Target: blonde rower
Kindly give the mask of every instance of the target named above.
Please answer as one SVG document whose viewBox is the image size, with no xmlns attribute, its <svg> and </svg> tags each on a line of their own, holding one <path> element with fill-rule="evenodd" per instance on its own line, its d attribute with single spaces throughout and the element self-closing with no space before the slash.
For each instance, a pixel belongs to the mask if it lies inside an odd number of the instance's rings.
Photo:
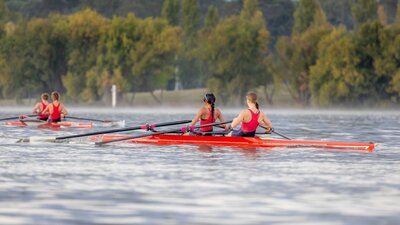
<svg viewBox="0 0 400 225">
<path fill-rule="evenodd" d="M 62 117 L 63 117 L 68 114 L 68 113 L 65 107 L 59 102 L 60 96 L 60 95 L 58 92 L 54 91 L 51 95 L 53 102 L 47 106 L 43 113 L 50 113 L 48 122 L 60 122 Z"/>
<path fill-rule="evenodd" d="M 234 128 L 241 123 L 242 124 L 239 130 L 232 130 L 231 136 L 254 137 L 258 126 L 262 126 L 266 128 L 267 132 L 272 129 L 272 124 L 265 114 L 259 110 L 259 106 L 257 102 L 257 94 L 251 92 L 246 95 L 246 101 L 248 109 L 241 112 L 231 123 L 231 127 Z"/>
</svg>

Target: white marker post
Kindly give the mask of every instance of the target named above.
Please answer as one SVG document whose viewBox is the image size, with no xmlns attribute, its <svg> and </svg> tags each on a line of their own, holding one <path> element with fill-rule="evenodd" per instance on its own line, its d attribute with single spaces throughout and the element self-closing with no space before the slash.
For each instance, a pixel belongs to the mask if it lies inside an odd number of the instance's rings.
<svg viewBox="0 0 400 225">
<path fill-rule="evenodd" d="M 117 92 L 116 85 L 112 85 L 111 91 L 112 95 L 112 107 L 115 108 L 116 106 L 117 97 L 117 93 L 115 92 Z"/>
</svg>

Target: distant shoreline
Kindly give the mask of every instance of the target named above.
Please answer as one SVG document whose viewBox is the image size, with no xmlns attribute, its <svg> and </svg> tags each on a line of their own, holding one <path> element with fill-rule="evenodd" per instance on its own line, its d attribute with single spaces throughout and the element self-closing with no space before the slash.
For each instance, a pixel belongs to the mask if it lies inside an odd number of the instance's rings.
<svg viewBox="0 0 400 225">
<path fill-rule="evenodd" d="M 149 92 L 134 93 L 127 93 L 123 95 L 123 97 L 117 100 L 117 105 L 116 110 L 123 109 L 139 109 L 143 110 L 148 109 L 175 109 L 179 111 L 181 109 L 197 109 L 202 106 L 203 95 L 209 91 L 204 88 L 197 89 L 189 89 L 173 91 L 161 90 L 153 92 L 158 99 L 162 101 L 162 105 L 158 103 Z M 296 110 L 307 111 L 311 110 L 334 111 L 339 110 L 343 111 L 362 110 L 368 110 L 379 111 L 383 109 L 384 111 L 399 110 L 400 106 L 389 102 L 382 102 L 378 104 L 361 106 L 356 107 L 334 106 L 324 108 L 320 107 L 309 106 L 305 107 L 297 104 L 292 100 L 288 94 L 283 91 L 275 94 L 273 105 L 267 104 L 261 91 L 259 94 L 259 103 L 261 108 L 265 110 Z M 111 106 L 111 101 L 107 104 L 103 101 L 88 103 L 83 102 L 79 103 L 69 101 L 63 97 L 62 93 L 61 101 L 69 108 L 82 108 L 104 110 L 114 109 Z M 19 103 L 14 99 L 1 99 L 0 102 L 1 112 L 5 108 L 32 108 L 40 100 L 38 95 L 37 99 L 22 99 Z M 243 109 L 245 106 L 243 101 L 243 105 L 233 104 L 233 103 L 224 105 L 220 103 L 217 96 L 216 106 L 222 109 Z"/>
</svg>

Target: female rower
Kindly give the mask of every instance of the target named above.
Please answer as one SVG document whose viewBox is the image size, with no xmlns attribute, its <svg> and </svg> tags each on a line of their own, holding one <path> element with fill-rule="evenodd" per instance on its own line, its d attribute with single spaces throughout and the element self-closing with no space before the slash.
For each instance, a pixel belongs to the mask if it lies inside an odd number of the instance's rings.
<svg viewBox="0 0 400 225">
<path fill-rule="evenodd" d="M 215 103 L 216 99 L 213 93 L 208 93 L 204 96 L 203 100 L 204 104 L 200 109 L 197 114 L 192 121 L 191 125 L 194 126 L 200 119 L 200 125 L 210 124 L 211 123 L 215 123 L 215 122 L 217 118 L 220 122 L 224 122 L 224 119 L 219 109 L 215 108 Z M 208 126 L 200 128 L 200 132 L 210 132 L 214 131 L 212 126 Z M 213 135 L 209 133 L 207 134 L 204 135 Z M 224 126 L 224 128 L 226 127 L 228 126 Z"/>
<path fill-rule="evenodd" d="M 47 106 L 43 113 L 50 113 L 48 122 L 61 122 L 61 118 L 68 114 L 68 113 L 64 106 L 59 102 L 60 96 L 60 95 L 58 92 L 54 91 L 51 95 L 53 102 Z"/>
<path fill-rule="evenodd" d="M 264 113 L 259 110 L 259 106 L 257 102 L 257 94 L 251 92 L 246 95 L 246 102 L 249 108 L 243 111 L 233 120 L 231 124 L 231 128 L 235 128 L 239 123 L 242 123 L 240 130 L 232 130 L 231 136 L 254 137 L 256 132 L 257 127 L 260 125 L 265 128 L 268 132 L 272 130 L 272 124 Z"/>
<path fill-rule="evenodd" d="M 38 102 L 33 109 L 33 113 L 37 114 L 38 116 L 37 118 L 40 120 L 47 121 L 48 117 L 48 114 L 45 114 L 43 113 L 46 108 L 49 104 L 48 99 L 49 98 L 49 94 L 47 93 L 42 93 L 41 96 L 41 102 Z"/>
</svg>

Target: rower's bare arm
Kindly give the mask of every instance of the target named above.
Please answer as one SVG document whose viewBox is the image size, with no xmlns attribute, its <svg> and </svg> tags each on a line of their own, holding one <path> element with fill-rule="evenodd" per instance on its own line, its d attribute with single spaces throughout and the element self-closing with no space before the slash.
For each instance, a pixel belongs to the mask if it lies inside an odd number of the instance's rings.
<svg viewBox="0 0 400 225">
<path fill-rule="evenodd" d="M 37 103 L 33 109 L 33 113 L 38 113 L 40 109 L 40 103 Z"/>
<path fill-rule="evenodd" d="M 233 120 L 231 124 L 232 129 L 233 128 L 237 126 L 237 125 L 243 121 L 245 113 L 245 111 L 243 111 L 234 119 Z"/>
<path fill-rule="evenodd" d="M 261 114 L 262 120 L 261 119 L 260 123 L 264 124 L 265 127 L 272 128 L 272 124 L 268 118 L 264 113 Z"/>
<path fill-rule="evenodd" d="M 217 117 L 220 122 L 225 122 L 225 120 L 221 112 L 217 109 L 217 113 L 218 113 Z M 228 129 L 229 125 L 227 124 L 223 125 L 220 125 L 221 128 Z"/>
<path fill-rule="evenodd" d="M 53 106 L 50 104 L 48 105 L 47 106 L 42 113 L 43 114 L 50 114 L 50 108 Z"/>
<path fill-rule="evenodd" d="M 65 105 L 61 105 L 61 110 L 63 115 L 65 116 L 69 113 L 68 112 L 64 106 Z"/>
<path fill-rule="evenodd" d="M 203 108 L 202 108 L 198 111 L 197 115 L 193 118 L 191 125 L 194 126 L 200 119 L 203 113 Z"/>
</svg>

